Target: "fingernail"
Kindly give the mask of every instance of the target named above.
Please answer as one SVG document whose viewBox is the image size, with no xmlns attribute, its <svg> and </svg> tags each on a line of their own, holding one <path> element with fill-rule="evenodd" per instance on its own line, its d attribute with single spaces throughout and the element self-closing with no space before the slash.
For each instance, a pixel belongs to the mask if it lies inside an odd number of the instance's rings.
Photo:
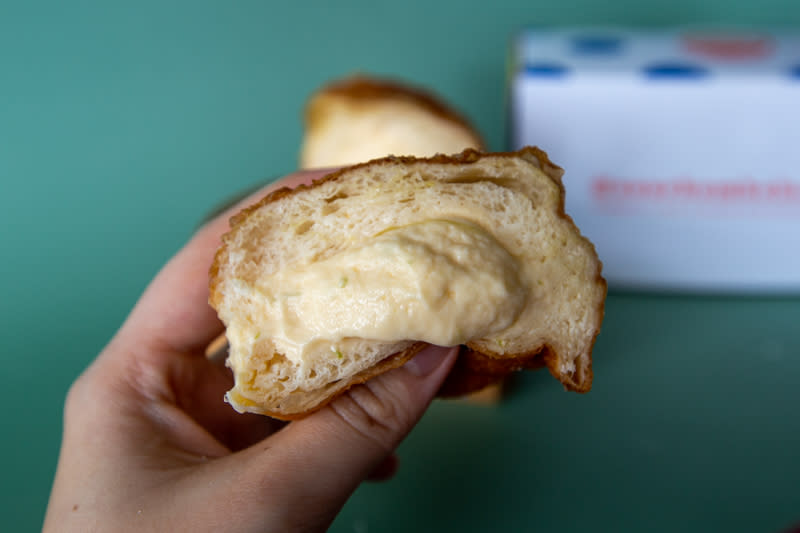
<svg viewBox="0 0 800 533">
<path fill-rule="evenodd" d="M 439 367 L 446 358 L 450 352 L 457 349 L 452 347 L 428 346 L 421 351 L 413 358 L 404 365 L 407 370 L 413 374 L 420 377 L 431 374 L 435 369 Z"/>
</svg>

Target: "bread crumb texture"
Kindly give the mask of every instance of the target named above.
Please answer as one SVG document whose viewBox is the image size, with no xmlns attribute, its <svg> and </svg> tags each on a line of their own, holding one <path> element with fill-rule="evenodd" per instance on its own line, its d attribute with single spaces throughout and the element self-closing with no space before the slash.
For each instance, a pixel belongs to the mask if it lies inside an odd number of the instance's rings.
<svg viewBox="0 0 800 533">
<path fill-rule="evenodd" d="M 569 390 L 588 392 L 592 383 L 591 351 L 602 322 L 606 285 L 595 249 L 564 212 L 563 172 L 540 149 L 529 147 L 513 153 L 484 154 L 470 149 L 454 156 L 438 155 L 430 158 L 388 157 L 349 167 L 329 175 L 310 186 L 277 190 L 232 218 L 230 231 L 225 235 L 210 272 L 210 302 L 226 325 L 230 351 L 228 364 L 234 372 L 235 385 L 226 398 L 239 411 L 260 413 L 284 419 L 298 418 L 321 407 L 349 387 L 403 364 L 426 345 L 422 338 L 365 338 L 358 335 L 358 324 L 348 324 L 348 335 L 303 347 L 303 357 L 287 356 L 292 349 L 283 332 L 267 331 L 262 326 L 273 312 L 286 312 L 275 283 L 283 273 L 323 262 L 363 245 L 391 229 L 436 220 L 468 221 L 488 234 L 513 258 L 523 302 L 512 319 L 475 337 L 465 331 L 459 360 L 441 393 L 456 396 L 477 390 L 518 369 L 545 366 Z M 341 275 L 330 282 L 345 290 L 352 281 Z"/>
</svg>

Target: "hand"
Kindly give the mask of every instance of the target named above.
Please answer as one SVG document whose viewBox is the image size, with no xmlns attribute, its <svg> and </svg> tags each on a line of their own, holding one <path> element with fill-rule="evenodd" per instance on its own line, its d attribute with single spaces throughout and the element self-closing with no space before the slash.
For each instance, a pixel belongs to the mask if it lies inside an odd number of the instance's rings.
<svg viewBox="0 0 800 533">
<path fill-rule="evenodd" d="M 351 493 L 365 478 L 391 476 L 394 463 L 393 450 L 419 420 L 453 364 L 457 350 L 430 346 L 407 364 L 352 389 L 321 410 L 301 420 L 285 424 L 258 415 L 240 415 L 221 400 L 232 384 L 231 372 L 206 360 L 203 349 L 223 328 L 207 301 L 207 273 L 214 253 L 227 226 L 228 212 L 205 226 L 158 274 L 112 341 L 70 388 L 65 404 L 63 441 L 57 470 L 45 520 L 44 531 L 224 531 L 228 532 L 321 531 L 328 527 Z M 292 186 L 320 177 L 324 172 L 307 172 L 291 176 L 277 185 Z"/>
</svg>

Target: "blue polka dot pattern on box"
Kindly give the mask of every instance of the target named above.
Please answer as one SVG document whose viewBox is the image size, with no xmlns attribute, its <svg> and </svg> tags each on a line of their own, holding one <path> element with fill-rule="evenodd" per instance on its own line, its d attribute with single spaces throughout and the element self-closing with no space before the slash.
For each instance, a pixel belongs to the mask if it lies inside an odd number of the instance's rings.
<svg viewBox="0 0 800 533">
<path fill-rule="evenodd" d="M 569 83 L 578 80 L 590 79 L 606 81 L 628 76 L 646 83 L 698 83 L 747 77 L 762 79 L 766 76 L 778 76 L 797 85 L 800 80 L 800 34 L 783 36 L 757 33 L 711 32 L 681 30 L 648 31 L 609 27 L 587 27 L 562 30 L 540 27 L 523 32 L 514 42 L 515 58 L 511 64 L 519 75 L 531 78 Z"/>
<path fill-rule="evenodd" d="M 623 46 L 623 39 L 617 36 L 603 35 L 580 35 L 572 38 L 571 41 L 572 52 L 577 55 L 596 56 L 613 56 L 621 53 Z"/>
<path fill-rule="evenodd" d="M 525 73 L 528 75 L 540 77 L 561 77 L 567 74 L 569 70 L 565 65 L 553 62 L 536 62 L 534 63 L 530 63 L 525 66 Z"/>
<path fill-rule="evenodd" d="M 707 68 L 689 63 L 677 62 L 664 62 L 660 63 L 654 63 L 647 66 L 643 69 L 646 77 L 652 79 L 697 79 L 706 77 L 710 72 Z"/>
</svg>

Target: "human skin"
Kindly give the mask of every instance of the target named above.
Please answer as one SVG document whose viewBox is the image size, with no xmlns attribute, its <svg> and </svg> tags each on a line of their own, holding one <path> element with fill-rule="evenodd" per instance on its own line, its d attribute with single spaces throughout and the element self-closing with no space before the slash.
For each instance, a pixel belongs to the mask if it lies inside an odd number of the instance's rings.
<svg viewBox="0 0 800 533">
<path fill-rule="evenodd" d="M 237 413 L 221 399 L 233 383 L 230 371 L 204 357 L 205 348 L 224 328 L 208 304 L 208 270 L 231 214 L 277 186 L 297 186 L 325 175 L 323 170 L 295 174 L 256 194 L 204 226 L 160 271 L 109 344 L 72 385 L 65 400 L 62 445 L 44 524 L 44 532 L 97 531 L 215 531 L 238 532 L 290 531 L 325 531 L 356 487 L 365 480 L 390 477 L 396 465 L 394 449 L 419 421 L 453 364 L 458 348 L 428 347 L 408 363 L 353 388 L 316 413 L 287 424 L 263 416 Z"/>
</svg>

